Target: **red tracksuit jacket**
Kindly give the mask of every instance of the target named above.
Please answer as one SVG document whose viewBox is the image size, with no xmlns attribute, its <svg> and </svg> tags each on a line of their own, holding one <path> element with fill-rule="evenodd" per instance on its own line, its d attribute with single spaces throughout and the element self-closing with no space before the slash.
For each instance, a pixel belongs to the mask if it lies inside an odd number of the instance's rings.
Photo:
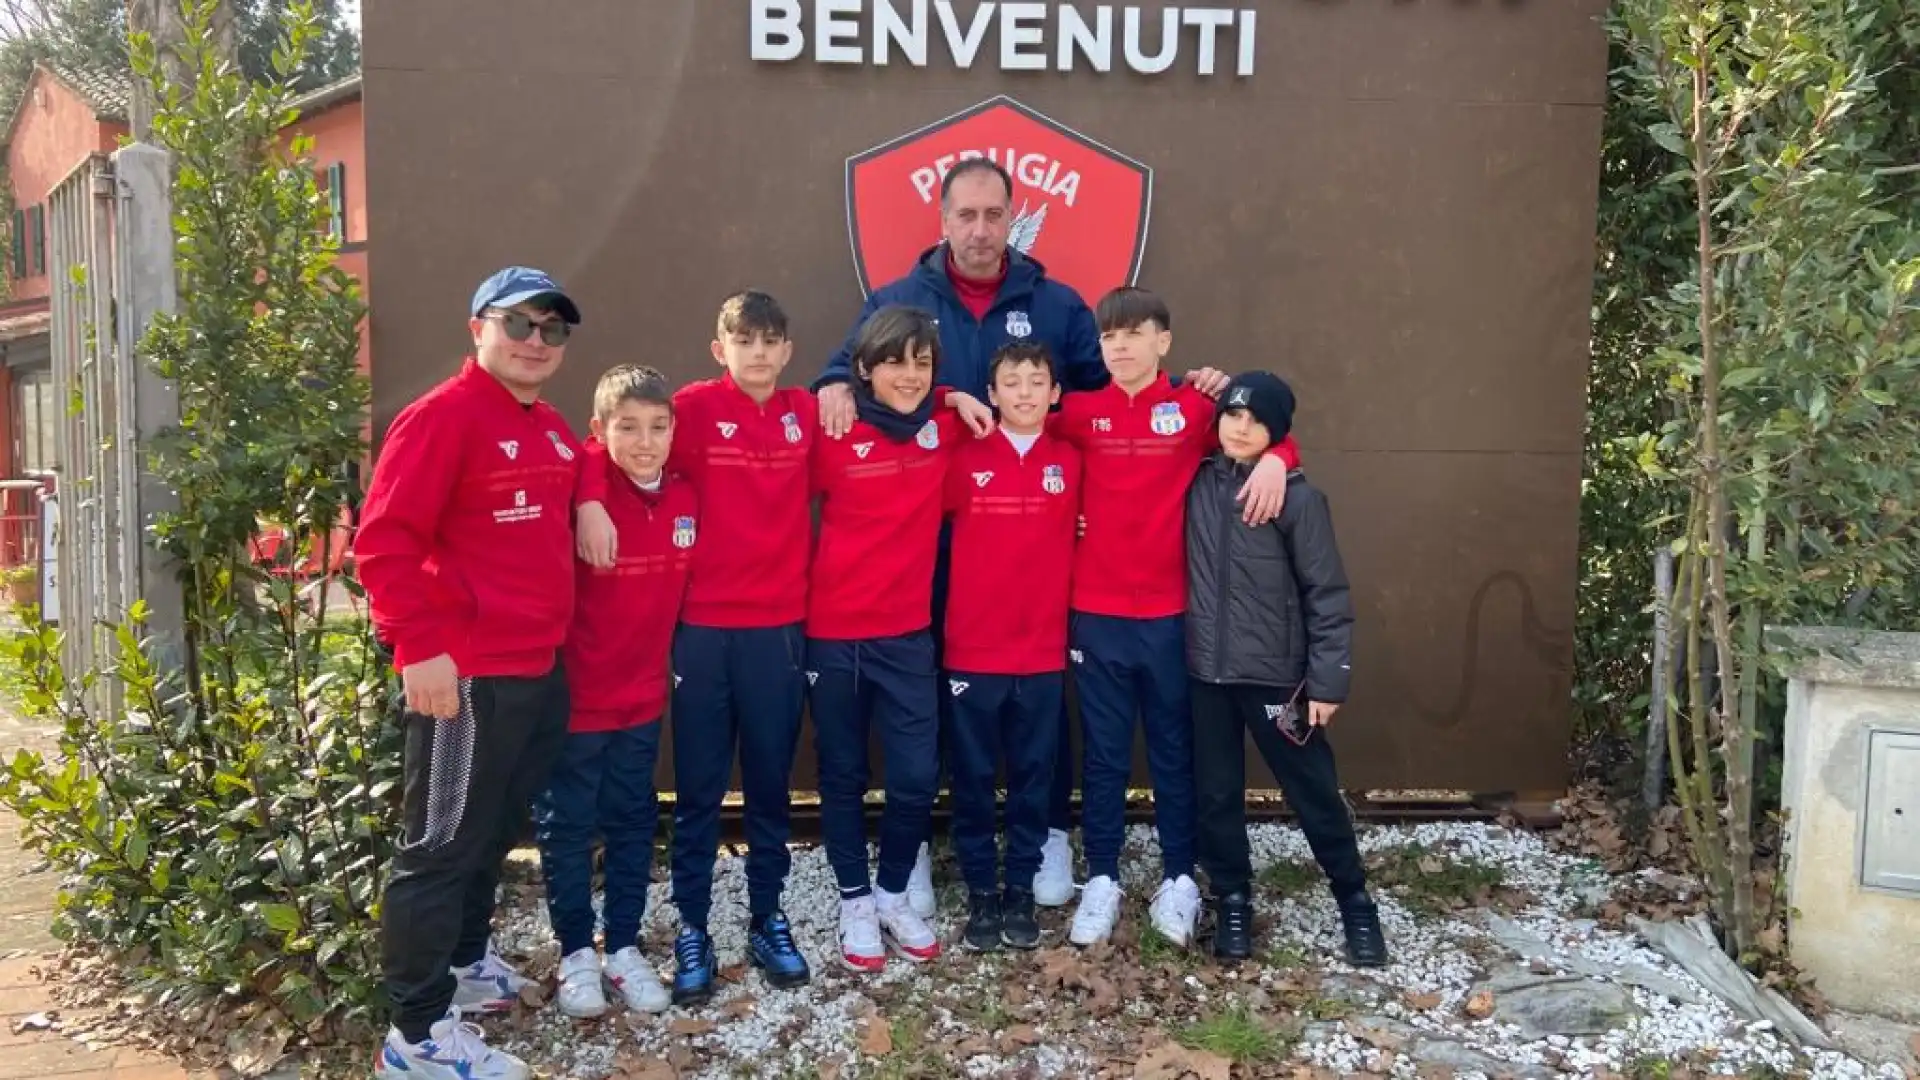
<svg viewBox="0 0 1920 1080">
<path fill-rule="evenodd" d="M 1042 433 L 1023 457 L 1001 430 L 983 439 L 964 438 L 948 468 L 947 509 L 953 515 L 943 668 L 981 674 L 1026 675 L 1065 670 L 1069 590 L 1082 488 L 1081 454 L 1064 440 Z"/>
<path fill-rule="evenodd" d="M 809 637 L 831 640 L 856 640 L 897 636 L 927 629 L 931 624 L 931 593 L 948 464 L 960 441 L 975 439 L 953 411 L 939 407 L 914 439 L 891 440 L 864 421 L 857 421 L 843 438 L 818 440 L 812 455 L 813 487 L 823 498 L 811 572 L 806 631 Z"/>
<path fill-rule="evenodd" d="M 710 628 L 765 628 L 799 623 L 807 614 L 807 550 L 812 528 L 807 466 L 809 452 L 818 436 L 817 402 L 801 388 L 779 388 L 764 406 L 756 403 L 727 376 L 684 385 L 674 396 L 675 433 L 667 469 L 691 480 L 700 502 L 705 541 L 698 545 L 681 621 Z M 604 501 L 607 474 L 590 468 L 581 485 L 580 501 Z M 589 446 L 596 458 L 605 453 Z"/>
<path fill-rule="evenodd" d="M 1085 534 L 1077 545 L 1070 608 L 1090 614 L 1141 619 L 1181 615 L 1185 609 L 1184 525 L 1186 492 L 1200 464 L 1218 445 L 1214 401 L 1187 384 L 1175 388 L 1164 372 L 1132 399 L 1115 383 L 1099 390 L 1063 395 L 1061 409 L 1049 418 L 1048 430 L 1076 446 L 1083 454 Z M 1298 465 L 1297 447 L 1290 435 L 1272 450 L 1291 468 Z"/>
<path fill-rule="evenodd" d="M 573 614 L 574 590 L 572 507 L 581 447 L 556 409 L 543 402 L 525 406 L 469 356 L 460 372 L 402 410 L 390 426 L 378 458 L 354 546 L 359 575 L 369 594 L 376 633 L 394 648 L 397 668 L 450 653 L 460 676 L 539 676 L 551 670 Z"/>
<path fill-rule="evenodd" d="M 576 613 L 563 652 L 571 697 L 570 732 L 615 731 L 659 720 L 667 702 L 670 648 L 699 542 L 704 542 L 696 494 L 687 480 L 671 475 L 664 477 L 659 492 L 647 492 L 636 485 L 613 462 L 597 439 L 588 444 L 599 449 L 587 466 L 604 472 L 603 502 L 620 536 L 616 566 L 602 570 L 578 561 Z"/>
</svg>

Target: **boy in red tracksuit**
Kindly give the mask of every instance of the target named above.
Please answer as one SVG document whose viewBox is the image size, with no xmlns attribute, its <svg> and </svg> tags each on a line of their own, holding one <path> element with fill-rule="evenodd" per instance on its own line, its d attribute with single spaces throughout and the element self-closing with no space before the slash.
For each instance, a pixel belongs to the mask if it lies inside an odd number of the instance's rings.
<svg viewBox="0 0 1920 1080">
<path fill-rule="evenodd" d="M 460 372 L 402 410 L 390 425 L 377 458 L 355 548 L 378 639 L 393 652 L 406 694 L 404 829 L 381 900 L 383 965 L 393 1024 L 375 1062 L 377 1074 L 421 1080 L 525 1080 L 525 1063 L 488 1047 L 459 1011 L 511 1009 L 525 983 L 487 947 L 500 868 L 567 732 L 568 688 L 557 654 L 573 615 L 574 581 L 570 514 L 580 447 L 560 413 L 539 399 L 543 386 L 559 367 L 580 311 L 548 274 L 511 266 L 488 278 L 473 295 L 469 328 L 476 348 Z"/>
<path fill-rule="evenodd" d="M 1106 294 L 1094 313 L 1112 383 L 1100 390 L 1067 395 L 1048 427 L 1082 451 L 1085 531 L 1076 548 L 1071 590 L 1070 653 L 1083 727 L 1082 836 L 1089 877 L 1073 919 L 1069 940 L 1087 946 L 1109 938 L 1120 909 L 1119 862 L 1136 717 L 1145 730 L 1163 877 L 1149 910 L 1154 927 L 1182 947 L 1190 941 L 1201 900 L 1195 880 L 1195 801 L 1189 692 L 1185 663 L 1185 497 L 1201 462 L 1217 445 L 1213 400 L 1194 385 L 1222 381 L 1208 368 L 1176 388 L 1160 368 L 1171 346 L 1170 315 L 1164 301 L 1144 289 L 1124 287 Z M 1248 516 L 1262 523 L 1276 511 L 1298 454 L 1290 437 L 1266 454 L 1243 490 Z"/>
<path fill-rule="evenodd" d="M 668 472 L 685 475 L 699 495 L 703 527 L 672 652 L 673 768 L 676 788 L 671 894 L 683 922 L 675 944 L 674 1003 L 695 1005 L 714 992 L 719 968 L 708 924 L 721 809 L 737 756 L 742 778 L 749 906 L 748 958 L 777 989 L 807 984 L 811 972 L 780 907 L 789 868 L 790 777 L 801 724 L 805 690 L 803 621 L 807 613 L 807 543 L 812 524 L 807 463 L 819 427 L 814 397 L 804 389 L 779 387 L 778 378 L 792 354 L 786 314 L 773 296 L 745 290 L 722 303 L 711 350 L 724 375 L 684 386 L 675 394 L 676 430 Z M 582 479 L 581 555 L 595 565 L 609 565 L 618 540 L 598 502 L 605 474 L 588 470 Z"/>
<path fill-rule="evenodd" d="M 610 568 L 578 562 L 576 615 L 562 654 L 573 692 L 569 729 L 548 787 L 536 804 L 535 819 L 550 918 L 562 949 L 556 1005 L 569 1017 L 596 1018 L 607 1010 L 602 981 L 616 988 L 631 1011 L 657 1013 L 669 1008 L 671 997 L 638 949 L 658 813 L 653 781 L 667 696 L 669 651 L 699 533 L 698 503 L 692 485 L 664 472 L 675 428 L 671 391 L 654 369 L 623 364 L 602 375 L 593 399 L 592 435 L 603 451 L 588 460 L 605 474 L 603 505 L 625 540 L 618 559 Z M 606 961 L 594 952 L 593 849 L 596 834 L 604 838 Z"/>
<path fill-rule="evenodd" d="M 1049 804 L 1064 690 L 1069 584 L 1081 490 L 1081 455 L 1073 446 L 1043 431 L 1051 406 L 1061 398 L 1052 357 L 1042 344 L 1016 343 L 1002 347 L 989 362 L 990 393 L 999 416 L 998 431 L 980 440 L 963 440 L 948 471 L 947 507 L 952 516 L 951 575 L 946 609 L 943 664 L 951 713 L 947 729 L 953 812 L 952 841 L 968 888 L 971 907 L 963 938 L 974 949 L 1034 948 L 1039 940 L 1032 887 L 1048 832 Z M 995 777 L 1003 764 L 1006 772 L 1005 892 L 1000 891 L 996 836 Z"/>
<path fill-rule="evenodd" d="M 938 763 L 937 674 L 931 627 L 931 593 L 948 462 L 964 433 L 961 409 L 985 419 L 986 407 L 967 395 L 935 390 L 939 332 L 928 312 L 891 305 L 876 312 L 859 330 L 852 358 L 857 421 L 843 438 L 816 443 L 812 463 L 813 486 L 821 498 L 820 524 L 813 555 L 807 618 L 807 678 L 816 737 L 823 838 L 841 892 L 840 935 L 842 961 L 855 971 L 884 968 L 887 944 L 913 962 L 939 956 L 940 942 L 904 894 L 929 823 Z M 877 882 L 869 876 L 864 816 L 870 727 L 877 727 L 885 762 L 885 804 L 880 833 Z M 949 408 L 934 410 L 935 397 L 944 397 Z"/>
</svg>

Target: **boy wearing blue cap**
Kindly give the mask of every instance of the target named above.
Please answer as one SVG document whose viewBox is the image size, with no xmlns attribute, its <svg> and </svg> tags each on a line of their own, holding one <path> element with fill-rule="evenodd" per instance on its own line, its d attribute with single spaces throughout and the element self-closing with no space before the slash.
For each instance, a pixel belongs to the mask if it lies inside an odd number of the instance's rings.
<svg viewBox="0 0 1920 1080">
<path fill-rule="evenodd" d="M 400 673 L 405 693 L 403 830 L 382 899 L 383 966 L 393 1023 L 376 1058 L 376 1075 L 422 1080 L 526 1080 L 526 1064 L 487 1045 L 461 1012 L 510 1010 L 525 982 L 493 953 L 488 942 L 501 866 L 567 732 L 570 695 L 556 655 L 572 619 L 575 581 L 571 514 L 581 448 L 561 414 L 540 399 L 542 388 L 559 367 L 580 311 L 556 282 L 539 270 L 511 266 L 490 277 L 474 294 L 469 325 L 475 348 L 459 372 L 399 412 L 377 457 L 355 549 L 377 636 Z"/>
<path fill-rule="evenodd" d="M 1205 461 L 1188 490 L 1186 513 L 1187 612 L 1186 649 L 1191 685 L 1194 772 L 1198 797 L 1197 854 L 1216 898 L 1215 956 L 1228 962 L 1252 954 L 1251 864 L 1245 821 L 1245 731 L 1273 771 L 1330 885 L 1343 920 L 1348 962 L 1356 966 L 1383 966 L 1387 950 L 1324 728 L 1348 696 L 1353 608 L 1326 498 L 1297 468 L 1291 471 L 1281 516 L 1269 525 L 1247 525 L 1235 496 L 1270 446 L 1289 435 L 1296 401 L 1288 384 L 1268 372 L 1252 371 L 1235 376 L 1220 396 L 1217 419 L 1220 450 Z"/>
</svg>

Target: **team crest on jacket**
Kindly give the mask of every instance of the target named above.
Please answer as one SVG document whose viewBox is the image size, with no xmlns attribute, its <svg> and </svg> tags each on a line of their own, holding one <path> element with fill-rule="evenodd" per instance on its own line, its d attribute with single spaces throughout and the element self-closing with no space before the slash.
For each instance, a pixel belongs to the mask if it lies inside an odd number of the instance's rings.
<svg viewBox="0 0 1920 1080">
<path fill-rule="evenodd" d="M 722 438 L 731 439 L 737 430 L 737 424 L 720 420 L 717 424 L 717 428 Z"/>
<path fill-rule="evenodd" d="M 1024 339 L 1030 337 L 1034 331 L 1027 313 L 1023 311 L 1015 310 L 1008 313 L 1006 321 L 1006 332 L 1009 337 L 1017 339 Z"/>
<path fill-rule="evenodd" d="M 694 544 L 696 536 L 696 525 L 694 517 L 682 515 L 674 517 L 671 541 L 675 547 L 683 549 L 689 548 Z"/>
<path fill-rule="evenodd" d="M 924 449 L 931 450 L 937 449 L 940 442 L 938 426 L 935 421 L 929 420 L 919 430 L 915 438 L 916 443 Z"/>
<path fill-rule="evenodd" d="M 499 447 L 510 462 L 516 459 L 519 446 L 517 440 L 505 440 L 498 443 Z"/>
<path fill-rule="evenodd" d="M 550 430 L 547 434 L 557 453 L 564 461 L 572 461 L 575 456 L 574 451 L 565 444 L 559 432 Z M 509 454 L 510 459 L 513 454 Z"/>
<path fill-rule="evenodd" d="M 1042 489 L 1049 494 L 1058 495 L 1064 493 L 1066 487 L 1062 468 L 1057 465 L 1048 465 L 1043 468 L 1042 477 Z"/>
<path fill-rule="evenodd" d="M 985 156 L 1005 169 L 1014 182 L 1011 246 L 1045 264 L 1049 277 L 1074 288 L 1083 296 L 1096 296 L 1136 280 L 1146 239 L 1152 190 L 1151 168 L 1006 96 L 998 96 L 846 159 L 846 198 L 855 271 L 864 295 L 911 272 L 920 254 L 941 240 L 938 209 L 942 179 L 962 159 Z M 1032 334 L 1031 320 L 1022 312 L 1017 324 L 1010 314 L 1006 333 L 1020 339 Z"/>
<path fill-rule="evenodd" d="M 801 442 L 804 436 L 796 414 L 792 412 L 788 412 L 781 417 L 785 438 L 788 443 L 795 444 Z"/>
<path fill-rule="evenodd" d="M 853 444 L 853 449 L 857 457 L 862 460 L 866 459 L 873 446 L 873 442 L 868 442 Z"/>
<path fill-rule="evenodd" d="M 1153 406 L 1150 416 L 1151 430 L 1157 434 L 1167 436 L 1178 434 L 1186 428 L 1186 421 L 1178 402 L 1164 402 Z"/>
<path fill-rule="evenodd" d="M 973 472 L 972 477 L 977 487 L 984 488 L 991 482 L 994 474 L 991 471 Z"/>
</svg>

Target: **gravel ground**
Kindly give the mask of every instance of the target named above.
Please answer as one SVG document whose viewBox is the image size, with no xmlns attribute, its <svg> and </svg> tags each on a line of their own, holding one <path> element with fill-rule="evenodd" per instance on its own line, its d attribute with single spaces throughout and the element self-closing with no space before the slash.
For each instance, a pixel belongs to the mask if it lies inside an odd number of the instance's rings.
<svg viewBox="0 0 1920 1080">
<path fill-rule="evenodd" d="M 964 912 L 952 869 L 939 867 L 946 957 L 922 970 L 897 959 L 879 976 L 855 976 L 836 963 L 837 894 L 822 850 L 796 850 L 785 905 L 816 976 L 812 986 L 780 993 L 744 967 L 744 863 L 723 854 L 715 880 L 713 928 L 723 970 L 723 989 L 705 1010 L 575 1022 L 548 1007 L 488 1023 L 491 1038 L 522 1055 L 547 1078 L 692 1077 L 1130 1076 L 1147 1071 L 1142 1049 L 1191 1032 L 1190 1026 L 1240 1011 L 1260 1025 L 1294 1023 L 1292 1044 L 1240 1045 L 1244 1075 L 1537 1076 L 1656 1075 L 1683 1062 L 1697 1074 L 1905 1080 L 1902 1067 L 1823 1052 L 1803 1055 L 1763 1024 L 1747 1024 L 1693 980 L 1629 933 L 1605 928 L 1592 915 L 1625 883 L 1550 848 L 1534 834 L 1479 823 L 1364 828 L 1360 846 L 1369 853 L 1411 844 L 1502 871 L 1509 924 L 1545 943 L 1545 955 L 1528 961 L 1495 940 L 1491 907 L 1415 915 L 1392 887 L 1375 888 L 1395 963 L 1380 971 L 1358 972 L 1341 963 L 1338 914 L 1323 886 L 1259 890 L 1260 962 L 1223 970 L 1201 955 L 1155 949 L 1147 962 L 1136 939 L 1157 872 L 1157 848 L 1149 827 L 1131 828 L 1122 872 L 1129 902 L 1115 948 L 1083 955 L 1064 943 L 1068 910 L 1044 913 L 1042 950 L 1032 954 L 969 955 L 957 943 Z M 501 914 L 496 945 L 531 975 L 551 979 L 557 958 L 537 886 L 515 890 Z M 1277 862 L 1311 863 L 1304 837 L 1290 826 L 1258 825 L 1251 829 L 1256 870 Z M 666 974 L 675 919 L 662 881 L 651 889 L 646 952 Z"/>
</svg>

